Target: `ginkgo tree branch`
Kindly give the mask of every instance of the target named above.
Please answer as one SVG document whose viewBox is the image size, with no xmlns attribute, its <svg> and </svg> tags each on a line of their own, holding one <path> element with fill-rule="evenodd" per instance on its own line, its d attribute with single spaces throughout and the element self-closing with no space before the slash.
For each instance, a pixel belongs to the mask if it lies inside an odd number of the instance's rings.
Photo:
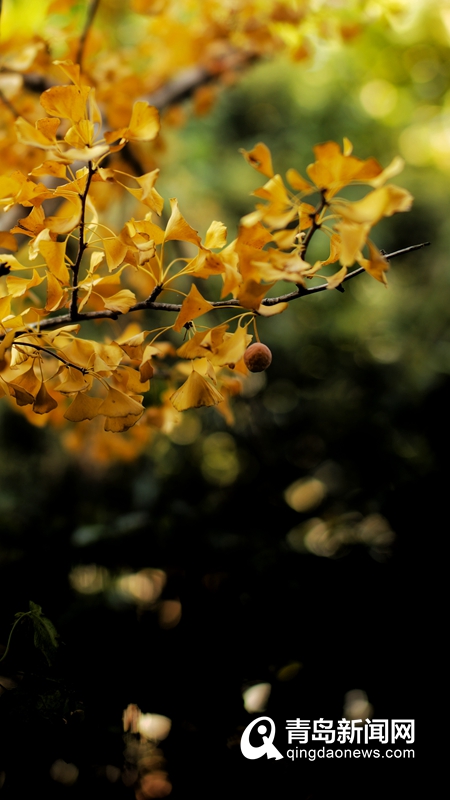
<svg viewBox="0 0 450 800">
<path fill-rule="evenodd" d="M 329 205 L 325 195 L 325 191 L 322 191 L 321 196 L 321 201 L 317 207 L 309 216 L 311 220 L 311 226 L 308 231 L 301 244 L 301 252 L 303 259 L 305 256 L 310 243 L 316 231 L 320 229 L 321 225 L 319 220 L 322 210 Z"/>
<path fill-rule="evenodd" d="M 300 285 L 298 287 L 298 291 L 293 292 L 274 298 L 266 298 L 262 301 L 262 305 L 271 306 L 281 302 L 289 302 L 303 296 L 317 293 L 328 289 L 328 282 L 314 287 L 306 288 Z M 394 258 L 409 252 L 417 250 L 430 245 L 430 241 L 406 247 L 388 254 L 382 253 L 383 257 L 388 261 Z M 351 271 L 343 278 L 342 283 L 362 274 L 366 271 L 364 267 L 360 267 Z M 339 291 L 340 285 L 334 287 Z"/>
<path fill-rule="evenodd" d="M 79 319 L 78 310 L 78 279 L 79 271 L 84 252 L 88 246 L 85 236 L 85 225 L 86 203 L 92 178 L 95 172 L 92 162 L 88 162 L 88 172 L 85 189 L 83 193 L 80 197 L 81 203 L 81 214 L 79 226 L 80 232 L 78 250 L 76 259 L 72 269 L 73 274 L 72 293 L 70 308 L 70 319 L 73 321 Z"/>
<path fill-rule="evenodd" d="M 84 28 L 81 35 L 78 49 L 76 58 L 76 62 L 81 66 L 82 64 L 85 46 L 88 35 L 91 28 L 101 0 L 90 0 L 86 19 Z"/>
<path fill-rule="evenodd" d="M 251 66 L 257 59 L 257 55 L 233 50 L 216 62 L 216 68 L 211 69 L 201 65 L 197 65 L 180 70 L 174 77 L 146 96 L 147 102 L 162 111 L 173 105 L 177 105 L 182 102 L 191 98 L 197 89 L 207 84 L 220 80 L 221 74 L 229 70 Z M 40 76 L 30 73 L 23 76 L 24 87 L 34 93 L 40 94 L 51 86 L 51 82 Z"/>
<path fill-rule="evenodd" d="M 1 90 L 0 92 L 0 102 L 9 110 L 11 114 L 14 118 L 15 119 L 19 116 L 18 113 L 11 102 L 10 101 Z"/>
<path fill-rule="evenodd" d="M 202 86 L 219 80 L 221 75 L 227 71 L 249 66 L 258 60 L 258 56 L 253 53 L 239 51 L 231 48 L 230 51 L 217 60 L 215 68 L 211 69 L 201 65 L 192 66 L 180 71 L 175 77 L 147 96 L 147 101 L 162 111 L 172 105 L 176 105 L 189 98 Z"/>
<path fill-rule="evenodd" d="M 52 330 L 76 322 L 103 320 L 115 320 L 124 315 L 123 312 L 105 309 L 94 311 L 78 313 L 73 317 L 71 313 L 46 319 L 28 326 L 28 330 Z M 134 312 L 150 310 L 164 312 L 179 313 L 182 304 L 159 302 L 155 299 L 160 295 L 164 288 L 163 286 L 156 286 L 148 298 L 133 305 L 129 308 L 127 315 Z M 261 302 L 263 306 L 270 307 L 281 303 L 290 302 L 305 296 L 319 293 L 328 289 L 328 282 L 308 288 L 299 285 L 296 290 L 280 296 L 264 298 Z M 385 259 L 389 260 L 430 245 L 428 241 L 403 248 L 383 255 Z M 236 297 L 226 300 L 212 301 L 211 306 L 215 309 L 238 308 L 244 308 Z M 344 277 L 343 282 L 347 281 L 365 272 L 364 267 L 359 267 L 350 272 Z M 23 335 L 24 331 L 18 331 L 16 335 Z M 5 337 L 0 335 L 0 341 Z M 254 314 L 259 314 L 255 309 Z"/>
</svg>

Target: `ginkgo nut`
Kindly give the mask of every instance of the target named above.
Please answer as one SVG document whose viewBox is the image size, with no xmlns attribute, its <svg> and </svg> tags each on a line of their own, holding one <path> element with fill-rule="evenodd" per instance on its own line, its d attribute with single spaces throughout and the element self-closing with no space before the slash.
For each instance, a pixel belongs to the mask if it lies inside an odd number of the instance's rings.
<svg viewBox="0 0 450 800">
<path fill-rule="evenodd" d="M 244 353 L 244 363 L 250 372 L 260 372 L 266 370 L 270 365 L 272 361 L 272 354 L 270 350 L 266 345 L 259 342 L 257 342 L 250 345 Z"/>
</svg>

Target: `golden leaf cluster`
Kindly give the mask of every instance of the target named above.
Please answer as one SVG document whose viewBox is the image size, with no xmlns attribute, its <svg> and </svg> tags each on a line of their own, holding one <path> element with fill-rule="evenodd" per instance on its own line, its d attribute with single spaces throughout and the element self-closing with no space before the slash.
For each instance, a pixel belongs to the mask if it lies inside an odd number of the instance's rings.
<svg viewBox="0 0 450 800">
<path fill-rule="evenodd" d="M 30 7 L 24 0 L 17 1 L 2 11 L 2 40 L 0 44 L 0 98 L 5 106 L 3 117 L 4 134 L 0 147 L 0 172 L 14 164 L 29 171 L 36 165 L 36 153 L 22 141 L 17 141 L 12 129 L 14 116 L 21 116 L 33 125 L 40 115 L 38 99 L 40 86 L 51 88 L 60 82 L 57 59 L 82 63 L 85 79 L 96 91 L 97 101 L 105 111 L 108 128 L 119 130 L 128 126 L 135 101 L 146 97 L 150 103 L 168 110 L 167 118 L 176 124 L 184 116 L 179 103 L 188 90 L 192 95 L 194 111 L 201 114 L 209 110 L 219 87 L 231 85 L 247 66 L 259 59 L 286 54 L 294 61 L 308 60 L 327 42 L 348 42 L 376 18 L 388 20 L 408 11 L 395 0 L 354 0 L 340 4 L 333 0 L 208 0 L 135 0 L 128 4 L 102 0 L 86 36 L 81 35 L 90 3 L 76 4 L 71 0 L 50 0 Z M 36 19 L 34 30 L 28 30 L 28 19 Z M 44 145 L 48 135 L 43 131 Z"/>
<path fill-rule="evenodd" d="M 270 150 L 261 142 L 242 156 L 266 181 L 255 192 L 256 208 L 242 219 L 235 239 L 230 242 L 224 224 L 214 219 L 203 237 L 188 223 L 175 198 L 170 199 L 170 211 L 164 216 L 165 201 L 156 188 L 159 170 L 154 163 L 142 174 L 130 148 L 157 141 L 161 123 L 157 106 L 141 98 L 164 87 L 176 71 L 194 64 L 219 72 L 231 69 L 230 54 L 248 57 L 277 48 L 288 28 L 298 33 L 298 58 L 304 43 L 304 20 L 318 25 L 331 3 L 303 4 L 294 14 L 291 3 L 150 2 L 134 0 L 134 13 L 143 15 L 158 46 L 145 69 L 139 70 L 123 51 L 96 56 L 96 31 L 87 39 L 82 68 L 70 58 L 52 60 L 39 38 L 7 40 L 3 45 L 0 90 L 9 119 L 0 156 L 0 205 L 7 223 L 0 235 L 0 395 L 38 423 L 50 418 L 56 425 L 96 420 L 109 432 L 134 431 L 135 440 L 145 442 L 149 425 L 168 432 L 185 409 L 215 406 L 230 424 L 234 420 L 229 399 L 239 391 L 248 373 L 243 356 L 256 333 L 256 319 L 285 312 L 291 300 L 304 294 L 311 279 L 321 277 L 326 288 L 337 288 L 356 265 L 385 284 L 388 263 L 370 238 L 371 230 L 382 218 L 411 208 L 411 194 L 389 182 L 403 167 L 398 157 L 385 169 L 373 158 L 361 160 L 353 155 L 350 142 L 327 142 L 314 147 L 315 161 L 306 168 L 306 177 L 291 168 L 285 178 L 274 172 Z M 330 242 L 324 259 L 308 262 L 309 243 L 319 230 Z M 119 221 L 110 219 L 110 198 L 127 198 L 134 211 Z M 37 107 L 26 75 L 40 73 L 47 83 Z M 355 183 L 369 188 L 363 198 L 352 202 L 341 193 Z M 153 313 L 164 314 L 167 324 L 151 327 Z M 58 13 L 67 13 L 71 4 L 57 0 Z M 69 51 L 75 51 L 75 39 L 68 37 Z M 336 264 L 331 276 L 322 271 Z"/>
</svg>

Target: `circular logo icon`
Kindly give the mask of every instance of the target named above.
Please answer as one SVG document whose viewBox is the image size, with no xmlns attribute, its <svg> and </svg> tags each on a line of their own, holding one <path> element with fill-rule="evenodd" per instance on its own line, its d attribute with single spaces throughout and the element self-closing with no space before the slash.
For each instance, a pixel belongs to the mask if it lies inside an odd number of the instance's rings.
<svg viewBox="0 0 450 800">
<path fill-rule="evenodd" d="M 242 754 L 248 759 L 255 760 L 265 755 L 269 759 L 273 758 L 277 760 L 284 758 L 278 750 L 273 744 L 275 733 L 275 725 L 272 719 L 268 717 L 263 716 L 256 719 L 247 726 L 242 735 L 240 746 Z M 250 743 L 250 734 L 255 727 L 262 738 L 263 742 L 260 746 L 255 746 Z"/>
</svg>

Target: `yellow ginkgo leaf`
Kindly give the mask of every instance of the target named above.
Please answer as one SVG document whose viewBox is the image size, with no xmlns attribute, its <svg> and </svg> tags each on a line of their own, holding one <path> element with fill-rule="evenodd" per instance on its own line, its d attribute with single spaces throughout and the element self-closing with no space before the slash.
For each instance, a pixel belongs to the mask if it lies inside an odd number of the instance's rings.
<svg viewBox="0 0 450 800">
<path fill-rule="evenodd" d="M 283 312 L 288 308 L 289 304 L 285 302 L 279 302 L 274 305 L 268 306 L 261 304 L 259 308 L 257 309 L 257 313 L 262 316 L 267 317 L 273 316 L 279 314 Z"/>
<path fill-rule="evenodd" d="M 44 414 L 48 413 L 57 407 L 59 405 L 55 399 L 47 390 L 44 382 L 42 381 L 41 385 L 35 399 L 33 406 L 33 411 L 38 414 Z"/>
<path fill-rule="evenodd" d="M 61 151 L 62 158 L 67 161 L 73 162 L 74 161 L 80 161 L 85 162 L 96 161 L 104 155 L 109 152 L 110 149 L 108 145 L 98 144 L 91 147 L 87 146 L 80 148 L 70 148 L 64 151 Z"/>
<path fill-rule="evenodd" d="M 58 215 L 45 218 L 44 224 L 52 233 L 64 235 L 69 233 L 79 225 L 82 214 L 82 205 L 80 197 L 72 197 L 69 202 L 64 203 Z"/>
<path fill-rule="evenodd" d="M 348 142 L 343 153 L 336 142 L 330 141 L 314 146 L 314 153 L 317 161 L 307 167 L 307 173 L 318 189 L 326 191 L 327 198 L 334 196 L 341 188 L 355 181 L 366 182 L 375 178 L 382 173 L 382 168 L 373 157 L 363 161 L 349 154 Z"/>
<path fill-rule="evenodd" d="M 13 341 L 15 337 L 15 332 L 16 331 L 12 330 L 5 334 L 3 338 L 0 342 L 0 370 L 4 367 L 6 362 L 5 355 L 6 351 L 10 348 Z M 4 298 L 0 299 L 0 308 L 1 306 L 1 302 Z M 1 310 L 0 315 L 1 317 Z"/>
<path fill-rule="evenodd" d="M 122 264 L 128 249 L 128 248 L 117 236 L 112 238 L 103 240 L 103 244 L 105 252 L 107 265 L 110 272 Z"/>
<path fill-rule="evenodd" d="M 258 280 L 261 281 L 274 283 L 278 280 L 285 280 L 304 285 L 304 276 L 309 273 L 311 267 L 309 263 L 304 261 L 297 251 L 287 253 L 274 249 L 268 251 L 269 255 L 269 263 L 264 261 L 260 262 L 255 262 L 255 267 L 257 267 L 259 272 Z"/>
<path fill-rule="evenodd" d="M 212 350 L 212 352 L 216 352 L 224 340 L 226 336 L 230 336 L 227 333 L 229 326 L 227 323 L 223 323 L 206 331 L 203 341 L 203 346 L 208 348 Z"/>
<path fill-rule="evenodd" d="M 361 251 L 365 243 L 370 227 L 369 225 L 361 225 L 343 220 L 335 226 L 339 234 L 340 238 L 339 259 L 342 266 L 347 267 L 353 265 Z"/>
<path fill-rule="evenodd" d="M 92 382 L 92 378 L 83 374 L 81 371 L 72 367 L 67 367 L 67 372 L 65 375 L 65 379 L 59 385 L 54 387 L 58 391 L 64 394 L 72 394 L 82 392 L 90 388 Z"/>
<path fill-rule="evenodd" d="M 79 392 L 72 403 L 66 411 L 63 417 L 69 421 L 78 422 L 85 420 L 90 420 L 99 415 L 99 410 L 103 402 L 102 398 L 92 397 L 83 393 Z"/>
<path fill-rule="evenodd" d="M 57 133 L 60 123 L 59 119 L 55 118 L 43 117 L 45 118 L 38 119 L 35 124 L 37 130 L 41 132 L 48 139 L 56 142 L 56 137 Z"/>
<path fill-rule="evenodd" d="M 94 139 L 94 125 L 90 120 L 84 119 L 75 125 L 72 125 L 66 132 L 63 137 L 65 142 L 69 145 L 75 148 L 82 148 L 86 146 L 92 146 Z"/>
<path fill-rule="evenodd" d="M 71 120 L 75 123 L 87 118 L 86 107 L 86 101 L 90 92 L 90 88 L 86 86 L 79 87 L 75 86 L 64 85 L 62 86 L 54 86 L 48 89 L 41 95 L 40 100 L 42 106 L 49 115 Z"/>
<path fill-rule="evenodd" d="M 296 229 L 287 229 L 273 232 L 273 239 L 276 243 L 277 247 L 282 250 L 286 250 L 291 251 L 298 242 L 298 233 Z M 311 221 L 309 218 L 309 228 Z"/>
<path fill-rule="evenodd" d="M 105 134 L 105 140 L 109 143 L 122 139 L 129 141 L 152 141 L 158 135 L 160 128 L 160 124 L 159 113 L 156 107 L 152 106 L 145 101 L 137 101 L 133 107 L 131 118 L 128 127 L 121 128 L 113 131 L 107 131 Z"/>
<path fill-rule="evenodd" d="M 112 387 L 109 387 L 108 394 L 100 406 L 99 413 L 103 414 L 108 417 L 125 417 L 129 415 L 136 416 L 141 415 L 144 409 L 139 402 L 120 391 Z"/>
<path fill-rule="evenodd" d="M 195 408 L 205 406 L 213 406 L 223 401 L 223 397 L 219 391 L 205 378 L 193 369 L 187 380 L 174 393 L 170 398 L 172 404 L 176 410 L 181 411 L 191 408 Z"/>
<path fill-rule="evenodd" d="M 212 275 L 224 274 L 226 268 L 221 256 L 207 250 L 199 250 L 198 255 L 189 262 L 189 272 L 194 276 L 203 278 L 207 278 Z"/>
<path fill-rule="evenodd" d="M 304 192 L 310 192 L 315 191 L 315 187 L 300 175 L 300 173 L 296 169 L 292 168 L 286 172 L 286 177 L 291 186 L 297 191 Z"/>
<path fill-rule="evenodd" d="M 378 188 L 383 185 L 388 180 L 400 173 L 404 167 L 404 160 L 400 156 L 396 156 L 388 166 L 383 170 L 377 176 L 366 181 L 370 185 L 375 188 Z"/>
<path fill-rule="evenodd" d="M 95 359 L 95 349 L 93 343 L 90 341 L 74 337 L 70 337 L 68 341 L 61 347 L 61 351 L 65 358 L 74 364 L 86 368 L 91 368 Z"/>
<path fill-rule="evenodd" d="M 46 160 L 41 164 L 33 169 L 29 174 L 33 176 L 45 175 L 49 175 L 60 178 L 65 179 L 66 177 L 67 168 L 65 164 L 57 161 L 51 160 Z"/>
<path fill-rule="evenodd" d="M 141 178 L 134 178 L 137 182 L 141 184 L 141 188 L 137 189 L 129 187 L 126 184 L 116 181 L 139 201 L 155 212 L 160 216 L 164 205 L 164 200 L 154 187 L 148 185 L 148 181 L 143 180 L 153 173 L 149 173 L 148 175 L 141 176 Z M 163 238 L 163 232 L 159 228 L 160 234 L 157 233 L 161 241 Z M 154 171 L 155 172 L 159 173 L 159 169 Z"/>
<path fill-rule="evenodd" d="M 247 347 L 252 340 L 252 336 L 247 333 L 247 328 L 238 326 L 235 332 L 231 334 L 226 333 L 221 344 L 215 350 L 211 362 L 217 366 L 229 366 L 233 367 L 243 356 Z"/>
<path fill-rule="evenodd" d="M 251 225 L 239 225 L 238 241 L 239 245 L 248 245 L 260 250 L 269 242 L 273 241 L 273 235 L 258 221 Z"/>
<path fill-rule="evenodd" d="M 14 397 L 18 406 L 24 406 L 33 404 L 35 399 L 34 396 L 25 389 L 19 385 L 13 382 L 7 382 L 8 387 L 10 396 Z"/>
<path fill-rule="evenodd" d="M 125 330 L 123 335 L 115 342 L 131 359 L 143 359 L 147 349 L 144 344 L 145 340 L 149 334 L 149 331 L 144 330 L 131 336 L 128 333 L 134 330 L 136 326 L 132 324 Z M 157 349 L 153 347 L 153 354 L 158 353 Z"/>
<path fill-rule="evenodd" d="M 159 111 L 154 107 L 144 101 L 139 101 L 134 104 L 130 121 L 125 138 L 132 141 L 151 141 L 158 135 L 160 128 Z"/>
<path fill-rule="evenodd" d="M 106 298 L 102 298 L 106 309 L 125 314 L 136 302 L 136 297 L 129 289 L 123 289 L 113 295 Z"/>
<path fill-rule="evenodd" d="M 172 198 L 170 201 L 172 212 L 167 224 L 165 234 L 165 240 L 177 240 L 190 242 L 200 247 L 201 245 L 201 240 L 197 233 L 186 221 L 179 210 L 178 206 L 178 202 L 176 198 Z"/>
<path fill-rule="evenodd" d="M 227 234 L 227 227 L 221 222 L 217 221 L 213 221 L 209 227 L 205 239 L 204 246 L 209 249 L 221 248 L 225 246 Z"/>
<path fill-rule="evenodd" d="M 53 149 L 56 145 L 56 140 L 53 135 L 50 139 L 43 131 L 32 125 L 27 121 L 19 116 L 15 123 L 16 132 L 18 140 L 22 143 L 43 149 Z M 51 120 L 57 123 L 57 127 L 59 127 L 59 120 Z"/>
<path fill-rule="evenodd" d="M 350 140 L 346 137 L 344 137 L 343 140 L 343 152 L 344 156 L 349 156 L 352 154 L 353 150 L 353 145 Z"/>
<path fill-rule="evenodd" d="M 375 245 L 370 240 L 367 242 L 369 249 L 369 259 L 359 258 L 358 261 L 370 275 L 383 284 L 387 285 L 386 273 L 389 269 L 389 263 Z"/>
<path fill-rule="evenodd" d="M 91 87 L 90 92 L 88 96 L 88 112 L 89 120 L 95 124 L 98 123 L 100 126 L 102 123 L 102 115 L 99 107 L 96 100 L 95 95 L 95 88 Z"/>
<path fill-rule="evenodd" d="M 44 228 L 45 215 L 42 207 L 34 206 L 28 215 L 28 216 L 19 220 L 17 225 L 11 229 L 11 233 L 26 234 L 33 237 L 39 234 Z M 0 206 L 3 204 L 0 198 Z"/>
<path fill-rule="evenodd" d="M 160 170 L 157 168 L 150 172 L 135 178 L 135 179 L 140 186 L 142 191 L 139 200 L 154 210 L 160 215 L 164 204 L 164 200 L 154 187 L 154 185 L 159 175 Z M 139 231 L 139 222 L 137 228 Z"/>
<path fill-rule="evenodd" d="M 40 276 L 36 270 L 33 270 L 32 278 L 23 278 L 11 275 L 6 276 L 6 281 L 8 292 L 11 297 L 22 297 L 29 289 L 39 285 L 45 278 L 45 276 Z"/>
<path fill-rule="evenodd" d="M 15 251 L 18 249 L 17 241 L 14 236 L 14 235 L 6 231 L 0 231 L 0 247 Z"/>
<path fill-rule="evenodd" d="M 39 242 L 39 250 L 45 260 L 50 271 L 62 284 L 70 284 L 70 274 L 65 262 L 65 258 L 66 242 L 58 242 L 50 240 L 41 239 Z"/>
<path fill-rule="evenodd" d="M 95 351 L 97 357 L 102 360 L 105 365 L 114 369 L 119 365 L 123 357 L 122 348 L 114 342 L 107 344 L 95 341 L 90 341 Z"/>
<path fill-rule="evenodd" d="M 65 197 L 69 200 L 73 198 L 74 195 L 83 195 L 85 189 L 88 176 L 88 170 L 87 166 L 77 170 L 75 178 L 55 188 L 55 194 L 57 194 Z"/>
<path fill-rule="evenodd" d="M 257 143 L 251 151 L 246 151 L 245 149 L 241 149 L 240 151 L 246 160 L 254 169 L 270 178 L 274 176 L 270 150 L 264 143 Z"/>
<path fill-rule="evenodd" d="M 221 292 L 221 299 L 225 298 L 229 294 L 235 294 L 238 290 L 243 281 L 242 276 L 236 267 L 229 264 L 225 264 L 225 273 L 223 277 L 223 286 Z"/>
<path fill-rule="evenodd" d="M 80 85 L 80 65 L 76 64 L 69 60 L 57 60 L 53 62 L 53 63 L 61 68 L 61 69 L 77 87 Z"/>
<path fill-rule="evenodd" d="M 253 309 L 257 310 L 259 307 L 266 294 L 271 288 L 270 284 L 263 285 L 251 278 L 242 283 L 237 293 L 237 298 L 240 304 L 244 308 Z"/>
<path fill-rule="evenodd" d="M 67 292 L 62 288 L 61 284 L 55 276 L 50 271 L 47 275 L 47 296 L 45 310 L 49 312 L 58 310 L 60 308 L 64 305 L 67 298 Z"/>
<path fill-rule="evenodd" d="M 97 251 L 93 251 L 90 256 L 89 274 L 94 274 L 98 268 L 105 258 L 105 254 L 101 252 Z"/>
<path fill-rule="evenodd" d="M 376 189 L 368 194 L 362 199 L 353 203 L 346 201 L 341 201 L 334 204 L 334 210 L 346 220 L 357 223 L 368 224 L 372 226 L 379 222 L 383 216 L 391 216 L 397 212 L 402 212 L 410 210 L 413 199 L 412 195 L 406 190 L 391 184 L 386 186 Z"/>
<path fill-rule="evenodd" d="M 182 376 L 189 376 L 193 368 L 201 377 L 208 378 L 215 386 L 217 383 L 217 376 L 216 371 L 209 358 L 196 358 L 194 364 L 189 364 L 184 361 L 178 362 L 176 366 L 176 371 Z"/>
<path fill-rule="evenodd" d="M 320 263 L 322 266 L 334 263 L 339 260 L 339 258 L 341 247 L 341 240 L 339 234 L 332 234 L 330 242 L 330 253 L 328 258 Z"/>
<path fill-rule="evenodd" d="M 173 327 L 175 331 L 179 332 L 186 323 L 197 318 L 213 309 L 213 305 L 203 298 L 196 286 L 193 283 L 188 294 L 184 300 L 180 311 Z"/>
<path fill-rule="evenodd" d="M 0 176 L 0 207 L 5 207 L 6 211 L 10 205 L 15 204 L 15 199 L 19 192 L 22 184 L 25 178 L 22 174 L 22 180 L 17 173 L 9 176 L 3 175 Z"/>
<path fill-rule="evenodd" d="M 5 319 L 5 317 L 9 316 L 11 312 L 11 295 L 6 295 L 0 299 L 0 321 Z M 1 347 L 2 342 L 0 346 Z"/>
<path fill-rule="evenodd" d="M 105 421 L 104 430 L 112 432 L 123 432 L 134 426 L 139 420 L 143 413 L 144 409 L 141 409 L 140 414 L 136 415 L 130 414 L 124 417 L 107 417 Z"/>
<path fill-rule="evenodd" d="M 207 332 L 203 331 L 198 331 L 177 349 L 177 353 L 181 358 L 192 359 L 206 357 L 213 352 L 210 344 L 209 347 L 203 343 Z"/>
<path fill-rule="evenodd" d="M 35 397 L 38 391 L 40 386 L 40 382 L 35 373 L 33 363 L 26 371 L 19 375 L 14 378 L 14 385 L 19 386 L 27 392 Z"/>
<path fill-rule="evenodd" d="M 120 365 L 114 374 L 114 381 L 119 389 L 121 389 L 129 393 L 138 395 L 139 393 L 148 391 L 150 387 L 149 381 L 142 382 L 140 372 L 130 366 Z"/>
<path fill-rule="evenodd" d="M 327 285 L 327 289 L 333 289 L 340 285 L 344 279 L 347 273 L 347 267 L 343 267 L 337 272 L 328 278 Z"/>
<path fill-rule="evenodd" d="M 292 203 L 288 192 L 280 175 L 275 175 L 263 186 L 253 192 L 254 195 L 270 202 L 266 207 L 258 206 L 262 214 L 262 218 L 268 222 L 271 226 L 278 228 L 284 227 L 296 214 L 296 209 L 292 207 Z"/>
<path fill-rule="evenodd" d="M 146 359 L 148 360 L 143 360 L 139 367 L 140 381 L 145 385 L 153 377 L 154 373 L 154 368 L 152 364 L 150 359 Z"/>
</svg>

